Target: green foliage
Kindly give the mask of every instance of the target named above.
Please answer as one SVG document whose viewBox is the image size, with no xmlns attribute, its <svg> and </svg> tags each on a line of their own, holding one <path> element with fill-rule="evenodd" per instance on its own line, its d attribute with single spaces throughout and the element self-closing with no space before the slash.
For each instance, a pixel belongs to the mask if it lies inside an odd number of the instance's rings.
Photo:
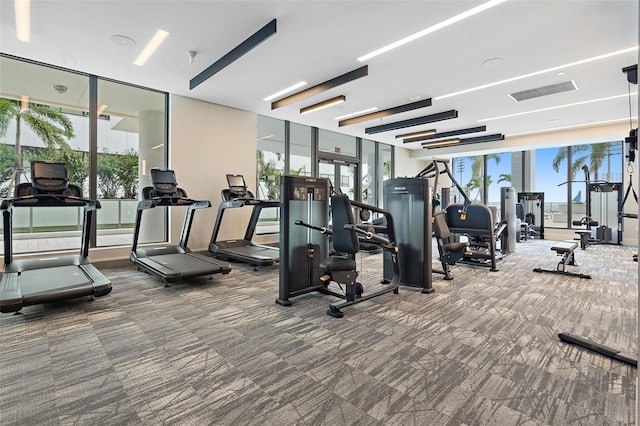
<svg viewBox="0 0 640 426">
<path fill-rule="evenodd" d="M 583 165 L 588 164 L 590 171 L 593 175 L 593 180 L 599 180 L 599 172 L 605 159 L 609 160 L 611 156 L 620 154 L 622 150 L 622 144 L 619 142 L 604 142 L 606 143 L 586 144 L 576 145 L 571 147 L 572 158 L 572 162 L 569 166 L 571 180 L 575 179 L 576 175 Z M 559 172 L 560 167 L 568 157 L 568 147 L 561 147 L 551 163 L 554 171 Z"/>
<path fill-rule="evenodd" d="M 8 197 L 8 181 L 10 180 L 15 162 L 15 151 L 13 146 L 8 145 L 4 144 L 0 144 L 0 197 L 4 198 Z"/>
<path fill-rule="evenodd" d="M 117 192 L 119 187 L 118 182 L 118 160 L 117 156 L 109 152 L 108 148 L 104 148 L 102 153 L 99 154 L 97 158 L 97 178 L 98 176 L 97 186 L 100 197 L 106 199 L 112 199 L 116 198 Z"/>
<path fill-rule="evenodd" d="M 499 178 L 497 182 L 498 184 L 504 182 L 512 183 L 512 175 L 510 174 L 504 174 L 504 173 L 499 175 Z"/>
<path fill-rule="evenodd" d="M 130 148 L 125 150 L 123 154 L 117 156 L 117 181 L 119 185 L 123 190 L 123 198 L 128 199 L 137 199 L 138 177 L 138 154 L 134 149 Z"/>
</svg>

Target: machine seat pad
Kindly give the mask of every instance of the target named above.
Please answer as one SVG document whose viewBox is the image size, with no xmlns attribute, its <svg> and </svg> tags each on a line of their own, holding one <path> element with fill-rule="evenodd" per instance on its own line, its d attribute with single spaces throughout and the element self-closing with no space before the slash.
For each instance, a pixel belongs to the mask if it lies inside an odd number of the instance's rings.
<svg viewBox="0 0 640 426">
<path fill-rule="evenodd" d="M 551 250 L 555 251 L 558 253 L 570 253 L 578 246 L 578 242 L 567 242 L 565 243 L 559 243 L 558 245 L 554 246 L 551 247 Z"/>
<path fill-rule="evenodd" d="M 320 263 L 319 268 L 325 272 L 338 271 L 351 271 L 356 269 L 356 264 L 355 260 L 349 259 L 344 258 L 336 256 L 332 256 L 325 259 Z"/>
</svg>

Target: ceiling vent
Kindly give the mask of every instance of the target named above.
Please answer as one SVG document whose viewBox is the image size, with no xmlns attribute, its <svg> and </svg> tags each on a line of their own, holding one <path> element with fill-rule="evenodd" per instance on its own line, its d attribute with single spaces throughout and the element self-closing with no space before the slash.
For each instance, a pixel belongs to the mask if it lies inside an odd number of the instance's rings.
<svg viewBox="0 0 640 426">
<path fill-rule="evenodd" d="M 540 97 L 569 91 L 573 91 L 577 90 L 577 86 L 573 80 L 568 81 L 555 84 L 532 89 L 522 91 L 514 93 L 508 95 L 513 99 L 518 102 L 531 99 Z"/>
</svg>

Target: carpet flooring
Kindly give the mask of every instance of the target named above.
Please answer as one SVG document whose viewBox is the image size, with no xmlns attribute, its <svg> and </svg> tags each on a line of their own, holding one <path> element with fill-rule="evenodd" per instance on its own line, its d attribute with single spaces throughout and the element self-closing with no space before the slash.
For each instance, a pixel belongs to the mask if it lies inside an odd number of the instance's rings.
<svg viewBox="0 0 640 426">
<path fill-rule="evenodd" d="M 327 305 L 337 299 L 314 292 L 294 299 L 291 307 L 278 306 L 278 266 L 257 268 L 234 262 L 231 274 L 204 277 L 166 287 L 157 279 L 128 266 L 101 270 L 113 281 L 113 293 L 89 303 L 85 298 L 23 308 L 21 315 L 0 315 L 0 424 L 6 425 L 511 425 L 635 425 L 635 368 L 558 340 L 557 332 L 571 332 L 629 352 L 637 353 L 637 263 L 631 260 L 637 248 L 596 244 L 575 252 L 578 265 L 568 269 L 593 276 L 593 280 L 531 272 L 536 267 L 554 269 L 558 259 L 550 248 L 555 242 L 534 240 L 517 244 L 516 251 L 498 262 L 498 271 L 460 265 L 453 266 L 454 281 L 446 281 L 434 274 L 434 294 L 423 294 L 407 287 L 344 309 L 342 320 L 326 315 Z M 364 254 L 357 257 L 365 292 L 377 289 L 382 275 L 382 254 Z"/>
</svg>

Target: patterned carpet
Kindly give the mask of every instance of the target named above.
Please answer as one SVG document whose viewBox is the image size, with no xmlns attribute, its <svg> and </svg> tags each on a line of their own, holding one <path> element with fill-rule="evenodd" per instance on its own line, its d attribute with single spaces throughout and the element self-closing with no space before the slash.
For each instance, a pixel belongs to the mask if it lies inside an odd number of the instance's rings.
<svg viewBox="0 0 640 426">
<path fill-rule="evenodd" d="M 635 353 L 637 329 L 637 264 L 631 260 L 636 248 L 599 245 L 576 251 L 578 265 L 570 270 L 591 274 L 592 280 L 532 272 L 533 267 L 554 268 L 557 261 L 549 241 L 527 241 L 498 263 L 499 271 L 455 265 L 453 282 L 434 275 L 435 294 L 424 294 L 402 287 L 399 295 L 388 294 L 344 309 L 345 318 L 335 319 L 325 313 L 333 297 L 313 293 L 295 299 L 292 307 L 278 306 L 278 266 L 255 270 L 246 264 L 233 264 L 233 272 L 164 288 L 160 281 L 129 266 L 102 270 L 113 281 L 113 293 L 89 303 L 83 299 L 23 308 L 23 315 L 0 315 L 0 422 L 4 425 L 175 425 L 630 425 L 635 423 L 635 368 L 559 341 L 556 335 L 561 331 L 577 334 Z M 365 291 L 378 287 L 382 267 L 381 254 L 358 257 Z"/>
</svg>

